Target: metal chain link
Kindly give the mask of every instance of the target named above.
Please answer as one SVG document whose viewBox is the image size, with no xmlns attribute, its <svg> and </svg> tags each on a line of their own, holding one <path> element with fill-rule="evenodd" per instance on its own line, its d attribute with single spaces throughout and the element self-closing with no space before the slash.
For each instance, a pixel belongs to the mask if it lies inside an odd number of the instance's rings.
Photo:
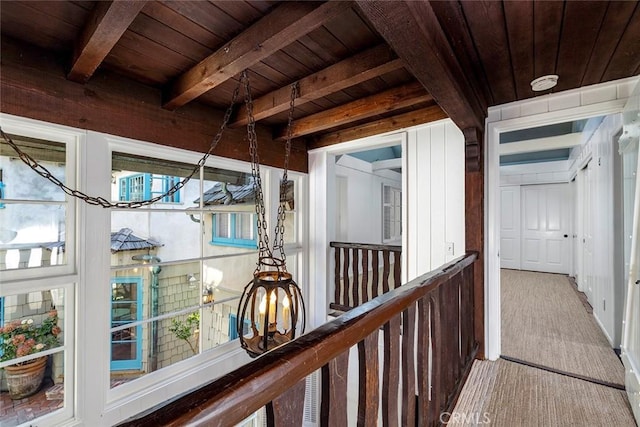
<svg viewBox="0 0 640 427">
<path fill-rule="evenodd" d="M 291 147 L 292 129 L 293 116 L 295 105 L 295 100 L 298 95 L 298 83 L 291 84 L 291 89 L 287 129 L 285 144 L 285 155 L 283 172 L 283 176 L 280 182 L 280 189 L 277 222 L 275 229 L 273 253 L 278 251 L 280 257 L 286 266 L 286 255 L 284 249 L 284 240 L 286 213 L 286 207 L 288 183 L 288 171 Z"/>
<path fill-rule="evenodd" d="M 253 104 L 248 74 L 246 70 L 241 73 L 241 79 L 244 83 L 246 108 L 248 120 L 247 129 L 249 144 L 255 200 L 256 219 L 258 238 L 259 257 L 255 272 L 259 272 L 262 266 L 275 267 L 280 271 L 286 272 L 286 258 L 283 241 L 285 212 L 284 207 L 286 199 L 286 189 L 288 178 L 288 167 L 291 143 L 291 126 L 293 118 L 294 101 L 297 96 L 297 84 L 292 84 L 289 114 L 287 129 L 287 139 L 285 145 L 284 175 L 280 185 L 279 206 L 275 232 L 273 250 L 269 244 L 268 228 L 265 213 L 264 198 L 260 170 L 260 166 L 255 128 L 255 118 L 253 112 Z M 273 252 L 279 251 L 280 258 L 274 258 Z"/>
<path fill-rule="evenodd" d="M 153 204 L 161 200 L 166 197 L 171 196 L 183 188 L 204 165 L 220 141 L 223 133 L 229 121 L 240 91 L 241 81 L 239 81 L 233 93 L 231 102 L 224 115 L 223 120 L 217 133 L 214 137 L 207 152 L 197 163 L 189 175 L 175 184 L 164 193 L 147 200 L 126 202 L 112 202 L 102 197 L 90 196 L 78 190 L 72 189 L 67 186 L 57 178 L 44 166 L 40 164 L 28 154 L 22 151 L 9 135 L 7 135 L 0 126 L 0 134 L 4 140 L 17 154 L 21 160 L 39 175 L 51 182 L 62 190 L 66 194 L 79 199 L 90 205 L 100 206 L 104 208 L 137 208 Z"/>
</svg>

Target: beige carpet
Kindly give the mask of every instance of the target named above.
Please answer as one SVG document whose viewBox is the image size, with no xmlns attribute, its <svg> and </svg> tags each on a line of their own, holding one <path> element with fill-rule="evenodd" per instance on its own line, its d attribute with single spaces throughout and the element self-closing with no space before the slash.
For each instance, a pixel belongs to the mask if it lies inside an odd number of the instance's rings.
<svg viewBox="0 0 640 427">
<path fill-rule="evenodd" d="M 587 312 L 566 275 L 562 275 L 511 270 L 501 270 L 502 322 L 502 355 L 590 378 L 615 384 L 624 385 L 624 368 L 592 315 Z"/>
<path fill-rule="evenodd" d="M 624 391 L 502 360 L 494 361 L 476 361 L 461 394 L 455 409 L 450 417 L 445 417 L 448 426 L 473 426 L 488 425 L 494 427 L 582 426 L 594 427 L 607 426 L 632 427 L 636 425 Z"/>
</svg>

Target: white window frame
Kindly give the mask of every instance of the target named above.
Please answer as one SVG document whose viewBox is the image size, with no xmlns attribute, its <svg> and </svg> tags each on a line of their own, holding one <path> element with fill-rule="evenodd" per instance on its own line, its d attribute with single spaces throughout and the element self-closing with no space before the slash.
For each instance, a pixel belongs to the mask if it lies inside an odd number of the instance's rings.
<svg viewBox="0 0 640 427">
<path fill-rule="evenodd" d="M 76 399 L 76 362 L 75 358 L 76 338 L 76 290 L 79 282 L 78 265 L 76 257 L 76 232 L 79 218 L 76 214 L 77 204 L 74 198 L 66 196 L 64 201 L 58 203 L 65 205 L 65 242 L 66 260 L 65 264 L 23 269 L 13 269 L 2 271 L 2 285 L 0 289 L 0 296 L 18 295 L 33 292 L 40 292 L 52 289 L 64 289 L 64 315 L 60 325 L 64 334 L 64 344 L 59 347 L 41 353 L 45 354 L 63 353 L 64 373 L 64 407 L 37 418 L 37 424 L 58 425 L 72 421 L 77 414 Z M 65 163 L 65 183 L 71 188 L 78 188 L 78 163 L 77 158 L 80 148 L 85 141 L 85 132 L 64 126 L 51 124 L 2 113 L 0 113 L 0 124 L 4 132 L 49 141 L 64 143 L 66 156 Z"/>
<path fill-rule="evenodd" d="M 381 234 L 383 243 L 400 242 L 402 237 L 402 189 L 386 184 L 382 184 L 382 192 L 381 197 L 382 211 L 381 215 L 382 221 L 382 227 Z M 389 238 L 385 238 L 384 228 L 386 220 L 385 207 L 391 207 L 391 217 L 389 220 L 392 224 L 392 234 Z M 390 190 L 392 199 L 391 203 L 385 203 L 384 193 L 386 189 Z M 399 208 L 400 212 L 399 216 L 397 219 L 395 213 L 396 208 Z M 395 203 L 396 197 L 396 193 L 399 197 L 400 203 L 398 204 Z M 400 225 L 396 228 L 392 223 Z M 394 229 L 396 229 L 397 233 L 393 233 Z"/>
</svg>

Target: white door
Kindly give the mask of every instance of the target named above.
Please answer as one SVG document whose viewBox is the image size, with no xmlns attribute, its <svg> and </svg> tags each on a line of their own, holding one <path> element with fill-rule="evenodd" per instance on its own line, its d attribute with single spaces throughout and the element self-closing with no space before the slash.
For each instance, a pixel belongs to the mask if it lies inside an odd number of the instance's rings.
<svg viewBox="0 0 640 427">
<path fill-rule="evenodd" d="M 520 222 L 520 185 L 514 186 L 505 186 L 501 187 L 501 218 L 500 222 L 501 226 L 500 243 L 500 258 L 501 268 L 517 269 L 521 269 L 520 234 L 521 229 Z"/>
<path fill-rule="evenodd" d="M 570 201 L 569 184 L 547 184 L 521 186 L 522 225 L 521 268 L 525 270 L 569 274 L 571 251 L 569 235 L 571 231 L 570 214 L 571 210 Z"/>
</svg>

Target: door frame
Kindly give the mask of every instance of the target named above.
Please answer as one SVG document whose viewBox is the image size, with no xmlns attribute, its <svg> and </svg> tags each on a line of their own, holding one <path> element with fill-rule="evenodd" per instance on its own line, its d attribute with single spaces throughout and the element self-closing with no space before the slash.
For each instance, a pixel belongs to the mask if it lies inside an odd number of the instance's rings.
<svg viewBox="0 0 640 427">
<path fill-rule="evenodd" d="M 499 146 L 500 137 L 502 133 L 586 118 L 601 115 L 620 113 L 623 109 L 636 84 L 640 81 L 640 76 L 628 78 L 548 95 L 544 95 L 531 99 L 488 108 L 485 130 L 485 148 L 484 164 L 486 173 L 484 184 L 486 189 L 485 208 L 485 285 L 484 289 L 485 305 L 484 309 L 485 321 L 485 356 L 491 360 L 497 360 L 501 353 L 501 341 L 500 260 L 499 256 L 500 244 L 500 191 Z"/>
</svg>

